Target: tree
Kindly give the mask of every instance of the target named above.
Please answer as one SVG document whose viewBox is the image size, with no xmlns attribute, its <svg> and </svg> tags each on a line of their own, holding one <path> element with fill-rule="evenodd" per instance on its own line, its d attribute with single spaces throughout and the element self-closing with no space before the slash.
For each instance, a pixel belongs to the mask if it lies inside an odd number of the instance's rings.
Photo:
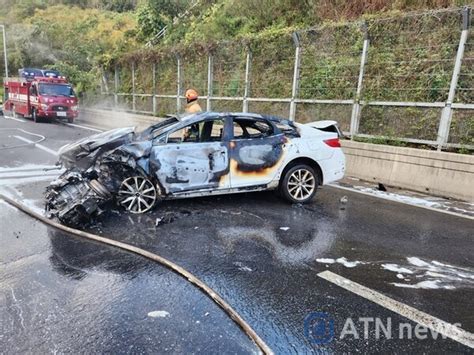
<svg viewBox="0 0 474 355">
<path fill-rule="evenodd" d="M 187 0 L 149 0 L 137 9 L 137 18 L 140 36 L 144 40 L 153 38 L 162 28 L 171 23 L 175 17 L 185 12 L 191 1 Z"/>
</svg>

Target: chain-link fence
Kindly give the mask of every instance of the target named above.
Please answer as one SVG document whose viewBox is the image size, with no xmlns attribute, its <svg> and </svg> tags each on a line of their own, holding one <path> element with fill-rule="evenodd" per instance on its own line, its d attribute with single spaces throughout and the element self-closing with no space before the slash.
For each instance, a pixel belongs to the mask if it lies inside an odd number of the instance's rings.
<svg viewBox="0 0 474 355">
<path fill-rule="evenodd" d="M 117 66 L 114 72 L 104 74 L 102 92 L 112 98 L 113 107 L 159 115 L 184 110 L 184 93 L 187 88 L 194 88 L 200 93 L 201 105 L 208 110 L 256 112 L 281 116 L 300 122 L 329 119 L 338 121 L 343 130 L 353 138 L 378 138 L 433 145 L 440 149 L 450 147 L 474 149 L 474 39 L 468 35 L 473 26 L 470 7 L 459 9 L 447 9 L 344 24 L 327 25 L 264 39 L 245 42 L 227 42 L 205 48 L 189 47 L 184 50 L 167 53 L 159 58 L 139 57 Z"/>
</svg>

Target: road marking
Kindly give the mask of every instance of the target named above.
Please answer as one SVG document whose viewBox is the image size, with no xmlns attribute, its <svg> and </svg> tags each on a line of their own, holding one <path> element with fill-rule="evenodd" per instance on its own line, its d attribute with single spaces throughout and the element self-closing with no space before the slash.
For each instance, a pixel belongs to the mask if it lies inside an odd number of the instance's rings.
<svg viewBox="0 0 474 355">
<path fill-rule="evenodd" d="M 76 127 L 93 131 L 98 132 L 104 132 L 104 131 L 97 128 L 96 128 L 89 126 L 74 124 L 69 123 L 65 123 L 65 125 L 72 126 L 72 127 Z"/>
<path fill-rule="evenodd" d="M 347 290 L 379 305 L 408 319 L 460 343 L 474 349 L 474 334 L 459 328 L 438 318 L 432 316 L 407 305 L 397 301 L 380 293 L 336 274 L 330 271 L 324 271 L 316 275 Z"/>
<path fill-rule="evenodd" d="M 43 165 L 31 166 L 26 165 L 28 166 L 23 166 L 6 168 L 0 167 L 0 175 L 2 174 L 6 174 L 14 172 L 26 172 L 37 171 L 44 172 L 54 170 L 62 170 L 61 166 L 57 165 Z"/>
<path fill-rule="evenodd" d="M 12 117 L 4 115 L 5 118 L 13 120 L 24 123 L 28 122 L 27 121 L 22 119 Z"/>
<path fill-rule="evenodd" d="M 1 173 L 0 176 L 0 180 L 7 179 L 14 179 L 12 178 L 19 179 L 20 179 L 32 177 L 53 176 L 51 177 L 59 176 L 65 170 L 61 170 L 57 171 L 51 171 L 45 172 L 37 171 L 25 172 L 21 172 Z"/>
<path fill-rule="evenodd" d="M 385 197 L 381 195 L 377 195 L 356 189 L 348 187 L 338 185 L 331 183 L 326 186 L 328 186 L 348 191 L 354 192 L 368 196 L 372 196 L 373 197 L 400 203 L 429 210 L 447 214 L 455 216 L 469 219 L 474 220 L 474 217 L 468 215 L 450 211 L 445 210 L 413 203 L 406 201 L 402 201 Z"/>
<path fill-rule="evenodd" d="M 14 137 L 27 143 L 32 144 L 36 147 L 46 152 L 55 156 L 58 156 L 58 153 L 55 151 L 47 147 L 25 138 L 20 136 L 16 136 L 16 134 Z"/>
</svg>

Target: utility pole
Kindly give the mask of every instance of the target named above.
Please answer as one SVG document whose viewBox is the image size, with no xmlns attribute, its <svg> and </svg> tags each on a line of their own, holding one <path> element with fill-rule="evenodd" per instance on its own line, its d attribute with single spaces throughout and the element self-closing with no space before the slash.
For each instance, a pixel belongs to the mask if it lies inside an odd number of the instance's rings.
<svg viewBox="0 0 474 355">
<path fill-rule="evenodd" d="M 1 25 L 0 23 L 0 27 L 2 28 L 3 36 L 3 49 L 4 53 L 5 71 L 5 77 L 7 78 L 9 77 L 8 70 L 7 50 L 6 39 L 6 34 L 5 25 Z"/>
<path fill-rule="evenodd" d="M 298 95 L 300 76 L 301 51 L 301 45 L 300 38 L 298 32 L 294 32 L 292 35 L 293 42 L 295 46 L 295 52 L 294 69 L 292 87 L 292 95 L 290 105 L 289 120 L 294 122 L 296 114 L 296 100 Z"/>
<path fill-rule="evenodd" d="M 462 29 L 457 52 L 454 66 L 449 90 L 447 100 L 441 114 L 441 117 L 439 125 L 437 142 L 438 146 L 436 150 L 441 151 L 443 147 L 447 144 L 449 135 L 452 116 L 452 105 L 454 101 L 456 90 L 461 69 L 461 67 L 470 27 L 471 12 L 471 8 L 466 6 L 462 11 Z"/>
</svg>

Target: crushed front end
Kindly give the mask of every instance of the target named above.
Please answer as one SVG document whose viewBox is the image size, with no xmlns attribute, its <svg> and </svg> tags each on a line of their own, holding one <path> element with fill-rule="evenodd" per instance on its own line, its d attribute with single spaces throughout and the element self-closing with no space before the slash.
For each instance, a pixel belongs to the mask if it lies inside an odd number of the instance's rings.
<svg viewBox="0 0 474 355">
<path fill-rule="evenodd" d="M 134 134 L 133 128 L 122 128 L 98 134 L 81 140 L 63 147 L 60 151 L 60 163 L 68 169 L 46 188 L 45 196 L 46 202 L 45 208 L 49 216 L 58 218 L 62 223 L 73 226 L 88 224 L 105 211 L 105 206 L 113 202 L 114 195 L 118 189 L 124 170 L 133 169 L 135 161 L 131 159 L 132 163 L 127 167 L 127 162 L 121 159 L 119 164 L 112 164 L 116 161 L 110 157 L 117 148 L 132 141 Z M 109 158 L 104 163 L 101 159 L 105 156 Z"/>
</svg>

